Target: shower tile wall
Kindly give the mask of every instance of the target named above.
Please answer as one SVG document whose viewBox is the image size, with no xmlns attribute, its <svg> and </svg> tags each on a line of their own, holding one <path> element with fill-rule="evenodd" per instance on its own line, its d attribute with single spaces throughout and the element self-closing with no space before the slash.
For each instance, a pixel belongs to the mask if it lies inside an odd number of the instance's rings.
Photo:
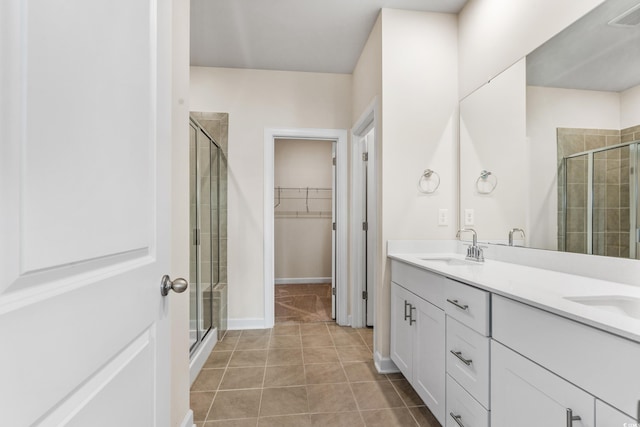
<svg viewBox="0 0 640 427">
<path fill-rule="evenodd" d="M 227 274 L 227 203 L 228 169 L 227 159 L 228 151 L 228 113 L 191 112 L 191 114 L 198 122 L 221 147 L 222 153 L 220 158 L 219 207 L 212 206 L 211 214 L 218 215 L 220 225 L 219 228 L 219 278 L 212 291 L 213 305 L 214 326 L 218 329 L 219 339 L 222 339 L 227 328 L 227 289 L 228 285 Z M 215 234 L 218 230 L 211 230 Z"/>
<path fill-rule="evenodd" d="M 588 168 L 587 155 L 567 160 L 566 184 L 561 160 L 565 156 L 621 143 L 624 130 L 557 128 L 559 182 L 558 183 L 559 208 L 558 217 L 558 249 L 570 252 L 587 253 L 587 172 Z M 629 257 L 629 147 L 624 147 L 594 154 L 593 223 L 593 254 L 621 257 Z M 565 185 L 567 189 L 567 197 L 566 226 L 564 222 L 565 213 L 562 199 Z M 566 240 L 564 226 L 567 227 Z"/>
</svg>

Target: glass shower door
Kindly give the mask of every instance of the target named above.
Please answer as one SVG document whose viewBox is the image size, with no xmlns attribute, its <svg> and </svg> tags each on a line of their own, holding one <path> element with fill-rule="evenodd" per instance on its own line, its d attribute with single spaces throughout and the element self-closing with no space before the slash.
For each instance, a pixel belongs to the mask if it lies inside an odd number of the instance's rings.
<svg viewBox="0 0 640 427">
<path fill-rule="evenodd" d="M 190 320 L 189 324 L 190 334 L 189 338 L 190 342 L 190 350 L 194 349 L 197 344 L 200 340 L 198 324 L 199 313 L 198 294 L 198 285 L 199 281 L 197 264 L 198 250 L 197 242 L 198 240 L 198 232 L 197 228 L 198 220 L 198 203 L 197 180 L 197 152 L 196 148 L 197 130 L 191 123 L 190 130 L 189 168 L 190 186 L 190 217 L 191 231 L 190 258 L 189 287 L 190 309 Z"/>
</svg>

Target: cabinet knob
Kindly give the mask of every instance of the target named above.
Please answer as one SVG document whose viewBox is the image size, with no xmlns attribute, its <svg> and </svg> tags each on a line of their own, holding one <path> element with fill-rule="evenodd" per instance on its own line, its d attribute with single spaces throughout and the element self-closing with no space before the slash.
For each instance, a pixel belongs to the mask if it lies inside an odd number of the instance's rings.
<svg viewBox="0 0 640 427">
<path fill-rule="evenodd" d="M 450 415 L 458 425 L 458 426 L 463 427 L 465 427 L 461 420 L 462 418 L 462 416 L 460 415 L 456 415 L 452 412 L 450 412 Z"/>
<path fill-rule="evenodd" d="M 566 411 L 566 426 L 568 427 L 572 427 L 573 423 L 573 421 L 577 421 L 581 420 L 581 417 L 579 416 L 574 416 L 572 410 L 573 409 L 567 408 Z"/>
<path fill-rule="evenodd" d="M 448 302 L 454 305 L 462 310 L 468 310 L 468 305 L 461 305 L 457 299 L 453 300 L 451 299 L 447 299 L 447 303 Z"/>
<path fill-rule="evenodd" d="M 404 305 L 404 319 L 405 321 L 409 319 L 411 315 L 409 310 L 409 313 L 407 313 L 407 307 L 411 307 L 411 304 L 409 303 L 405 300 Z"/>
<path fill-rule="evenodd" d="M 472 361 L 472 359 L 467 359 L 463 357 L 461 352 L 459 351 L 450 350 L 450 353 L 454 355 L 455 356 L 466 365 L 468 366 L 471 365 Z"/>
</svg>

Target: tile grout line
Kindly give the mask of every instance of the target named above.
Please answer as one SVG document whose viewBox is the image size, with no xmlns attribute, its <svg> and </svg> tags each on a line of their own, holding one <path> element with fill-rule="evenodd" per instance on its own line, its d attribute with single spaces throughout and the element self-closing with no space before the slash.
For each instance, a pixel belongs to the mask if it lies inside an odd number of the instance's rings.
<svg viewBox="0 0 640 427">
<path fill-rule="evenodd" d="M 225 366 L 223 374 L 217 387 L 214 393 L 214 396 L 211 402 L 203 423 L 209 422 L 209 417 L 213 408 L 213 404 L 217 396 L 223 381 L 227 373 L 231 359 L 232 359 L 240 340 L 241 335 L 242 337 L 242 331 L 239 336 L 238 336 L 231 352 L 231 354 Z"/>
</svg>

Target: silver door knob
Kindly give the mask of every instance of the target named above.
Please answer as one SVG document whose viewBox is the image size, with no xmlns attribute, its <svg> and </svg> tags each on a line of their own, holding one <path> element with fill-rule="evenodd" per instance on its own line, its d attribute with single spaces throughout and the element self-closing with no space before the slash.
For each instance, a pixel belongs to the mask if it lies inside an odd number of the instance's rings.
<svg viewBox="0 0 640 427">
<path fill-rule="evenodd" d="M 182 278 L 178 278 L 172 281 L 168 275 L 163 275 L 161 282 L 161 292 L 162 296 L 167 296 L 170 290 L 172 290 L 177 293 L 181 293 L 185 291 L 188 287 L 188 283 L 186 279 Z"/>
</svg>

